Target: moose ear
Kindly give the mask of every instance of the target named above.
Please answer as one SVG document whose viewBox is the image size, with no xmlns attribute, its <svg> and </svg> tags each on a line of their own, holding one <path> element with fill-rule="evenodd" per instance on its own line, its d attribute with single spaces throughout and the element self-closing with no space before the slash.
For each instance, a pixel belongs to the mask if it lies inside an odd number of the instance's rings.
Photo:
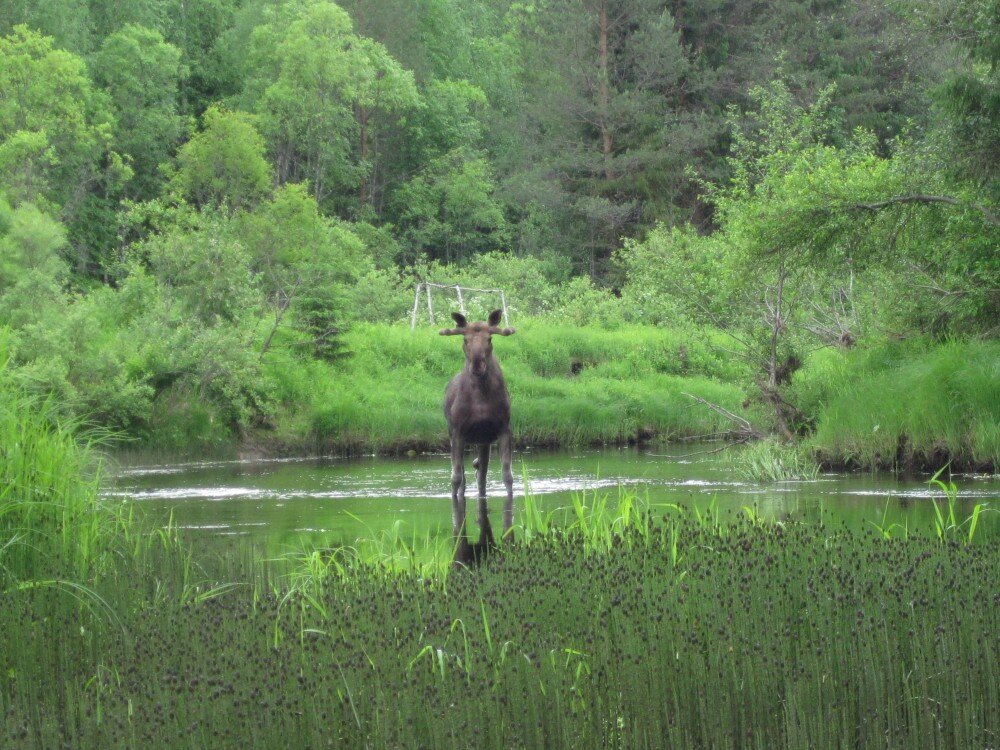
<svg viewBox="0 0 1000 750">
<path fill-rule="evenodd" d="M 488 325 L 492 327 L 496 327 L 499 323 L 501 319 L 502 315 L 502 310 L 497 309 L 491 312 L 488 318 Z"/>
<path fill-rule="evenodd" d="M 463 328 L 467 327 L 467 321 L 464 315 L 454 311 L 451 315 L 454 320 L 459 328 Z"/>
</svg>

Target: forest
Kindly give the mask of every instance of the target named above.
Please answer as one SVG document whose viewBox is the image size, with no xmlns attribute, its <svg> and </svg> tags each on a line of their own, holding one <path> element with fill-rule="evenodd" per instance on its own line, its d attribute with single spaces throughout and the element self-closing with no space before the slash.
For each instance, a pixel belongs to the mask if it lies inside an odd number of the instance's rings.
<svg viewBox="0 0 1000 750">
<path fill-rule="evenodd" d="M 805 748 L 986 748 L 1000 745 L 1000 595 L 1000 473 L 1000 0 L 3 0 L 0 4 L 0 633 L 0 745 L 6 748 Z M 455 311 L 485 321 L 494 313 L 495 352 L 510 391 L 516 494 L 503 432 L 504 533 L 492 541 L 485 495 L 501 500 L 483 465 L 475 555 L 456 507 L 465 481 L 448 462 L 443 389 L 464 362 L 459 340 L 438 335 Z"/>
<path fill-rule="evenodd" d="M 365 448 L 392 450 L 441 446 L 440 393 L 453 362 L 445 343 L 426 335 L 457 305 L 453 294 L 435 293 L 436 322 L 423 311 L 412 340 L 406 327 L 420 280 L 505 291 L 511 320 L 537 340 L 510 344 L 519 433 L 545 443 L 628 441 L 709 433 L 797 440 L 827 464 L 869 466 L 996 465 L 1000 456 L 1000 79 L 1000 5 L 993 0 L 887 3 L 862 0 L 664 3 L 641 0 L 271 2 L 263 0 L 10 0 L 0 8 L 0 335 L 4 379 L 32 394 L 55 400 L 63 417 L 106 430 L 128 444 L 184 453 L 246 446 L 268 454 Z M 473 315 L 499 306 L 488 294 L 465 299 Z M 697 395 L 739 418 L 724 418 L 680 393 Z M 410 402 L 391 413 L 402 388 Z"/>
</svg>

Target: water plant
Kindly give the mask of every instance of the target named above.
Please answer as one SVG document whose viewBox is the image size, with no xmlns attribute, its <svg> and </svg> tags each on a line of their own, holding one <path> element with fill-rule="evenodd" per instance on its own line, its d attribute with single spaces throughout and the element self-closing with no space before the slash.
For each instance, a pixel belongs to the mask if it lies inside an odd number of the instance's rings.
<svg viewBox="0 0 1000 750">
<path fill-rule="evenodd" d="M 5 746 L 253 745 L 408 747 L 678 746 L 757 747 L 902 746 L 987 747 L 1000 729 L 1000 676 L 992 666 L 1000 655 L 993 638 L 1000 602 L 981 588 L 1000 561 L 994 544 L 939 544 L 933 533 L 891 538 L 810 524 L 779 524 L 737 513 L 719 528 L 684 509 L 626 511 L 631 521 L 608 535 L 591 532 L 601 502 L 585 495 L 566 511 L 570 520 L 583 510 L 585 520 L 524 540 L 477 569 L 449 573 L 444 586 L 414 573 L 361 562 L 318 560 L 330 574 L 314 575 L 308 585 L 288 586 L 281 578 L 254 572 L 252 558 L 231 556 L 214 572 L 248 584 L 205 599 L 163 598 L 153 607 L 140 585 L 108 594 L 125 624 L 114 628 L 87 621 L 80 636 L 80 614 L 43 590 L 28 592 L 0 613 L 0 626 L 20 636 L 0 643 L 0 702 Z M 613 523 L 627 514 L 605 515 Z"/>
<path fill-rule="evenodd" d="M 971 515 L 959 522 L 957 515 L 958 495 L 958 487 L 950 477 L 947 481 L 941 479 L 941 475 L 948 469 L 947 465 L 937 471 L 928 482 L 930 486 L 939 490 L 944 495 L 942 504 L 937 498 L 932 499 L 935 516 L 934 521 L 934 529 L 937 539 L 942 542 L 950 540 L 961 540 L 971 544 L 975 538 L 981 517 L 984 512 L 996 512 L 983 503 L 975 503 Z"/>
<path fill-rule="evenodd" d="M 91 445 L 102 437 L 99 433 L 81 430 L 81 425 L 61 417 L 53 401 L 28 394 L 10 380 L 0 351 L 0 591 L 3 581 L 36 580 L 47 577 L 68 577 L 77 582 L 85 581 L 106 559 L 109 543 L 117 543 L 118 531 L 129 524 L 128 510 L 103 507 L 98 496 L 102 466 Z"/>
<path fill-rule="evenodd" d="M 796 480 L 813 480 L 819 475 L 819 466 L 807 450 L 800 445 L 786 445 L 775 439 L 767 439 L 753 443 L 733 452 L 731 461 L 737 475 L 746 480 L 760 483 Z"/>
</svg>

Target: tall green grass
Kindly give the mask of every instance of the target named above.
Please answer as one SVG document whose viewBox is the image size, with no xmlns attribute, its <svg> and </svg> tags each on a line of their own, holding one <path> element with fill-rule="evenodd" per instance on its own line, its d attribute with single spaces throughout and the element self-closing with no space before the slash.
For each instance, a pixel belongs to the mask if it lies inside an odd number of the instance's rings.
<svg viewBox="0 0 1000 750">
<path fill-rule="evenodd" d="M 740 365 L 696 338 L 683 333 L 650 327 L 627 327 L 615 332 L 525 321 L 515 336 L 496 340 L 494 350 L 504 371 L 513 401 L 513 429 L 518 442 L 530 445 L 621 443 L 654 436 L 677 437 L 717 433 L 729 428 L 719 417 L 682 395 L 686 390 L 738 412 L 744 399 L 741 389 L 724 381 L 736 378 Z M 439 337 L 435 330 L 410 331 L 408 327 L 364 325 L 354 328 L 343 338 L 348 354 L 336 364 L 309 362 L 278 353 L 268 363 L 281 407 L 272 439 L 292 445 L 307 442 L 338 448 L 397 450 L 413 447 L 440 447 L 446 444 L 446 427 L 441 409 L 445 386 L 464 364 L 460 341 Z"/>
<path fill-rule="evenodd" d="M 841 359 L 832 354 L 820 365 L 802 372 L 803 388 L 809 395 L 816 419 L 816 430 L 809 442 L 823 461 L 872 468 L 891 468 L 899 466 L 937 467 L 950 459 L 955 465 L 1000 466 L 1000 342 L 955 342 L 894 356 L 891 346 Z"/>
<path fill-rule="evenodd" d="M 748 513 L 729 520 L 676 508 L 650 508 L 627 494 L 579 495 L 559 519 L 528 514 L 522 541 L 480 567 L 427 578 L 421 570 L 392 568 L 366 556 L 315 558 L 295 578 L 282 580 L 236 549 L 219 562 L 215 575 L 241 585 L 206 587 L 197 595 L 179 598 L 181 567 L 165 567 L 158 588 L 139 578 L 112 593 L 123 614 L 121 627 L 84 627 L 46 591 L 33 591 L 0 611 L 0 627 L 18 637 L 0 641 L 0 742 L 6 747 L 307 747 L 749 747 L 989 747 L 1000 727 L 1000 679 L 996 639 L 997 603 L 981 587 L 1000 563 L 1000 547 L 912 533 L 901 539 L 763 519 Z"/>
<path fill-rule="evenodd" d="M 812 480 L 818 476 L 819 466 L 806 448 L 800 445 L 787 445 L 780 443 L 775 438 L 756 442 L 734 451 L 729 458 L 738 476 L 746 480 L 760 483 L 797 480 Z"/>
<path fill-rule="evenodd" d="M 82 582 L 93 574 L 115 539 L 120 518 L 101 506 L 98 493 L 101 478 L 100 463 L 88 445 L 80 443 L 80 427 L 59 417 L 53 402 L 26 394 L 6 376 L 4 363 L 0 362 L 0 591 L 17 583 L 58 576 Z"/>
</svg>

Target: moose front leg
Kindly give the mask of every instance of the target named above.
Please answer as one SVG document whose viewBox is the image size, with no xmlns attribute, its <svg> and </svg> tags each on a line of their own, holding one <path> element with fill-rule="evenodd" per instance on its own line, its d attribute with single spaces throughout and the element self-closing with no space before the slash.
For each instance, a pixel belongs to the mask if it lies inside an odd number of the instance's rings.
<svg viewBox="0 0 1000 750">
<path fill-rule="evenodd" d="M 502 477 L 506 492 L 506 496 L 503 509 L 503 537 L 508 541 L 513 541 L 513 535 L 512 531 L 514 507 L 513 500 L 513 477 L 511 468 L 512 458 L 512 434 L 509 429 L 499 438 L 499 447 L 502 469 Z"/>
<path fill-rule="evenodd" d="M 495 543 L 488 515 L 488 510 L 486 490 L 486 482 L 490 456 L 490 448 L 489 444 L 479 446 L 478 456 L 476 461 L 478 498 L 478 520 L 480 528 L 480 547 L 493 547 Z"/>
<path fill-rule="evenodd" d="M 466 512 L 464 454 L 464 441 L 460 435 L 451 435 L 452 489 L 453 527 L 456 547 L 455 551 L 456 563 L 467 563 L 471 556 L 471 552 L 469 548 L 466 529 Z"/>
</svg>

